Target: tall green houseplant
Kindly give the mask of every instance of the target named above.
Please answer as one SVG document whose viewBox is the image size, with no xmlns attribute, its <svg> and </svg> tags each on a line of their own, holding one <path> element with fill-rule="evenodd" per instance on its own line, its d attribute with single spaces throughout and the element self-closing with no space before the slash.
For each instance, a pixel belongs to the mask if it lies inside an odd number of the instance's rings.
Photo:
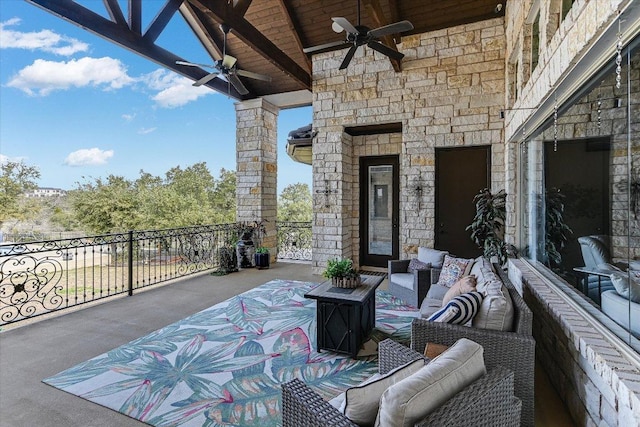
<svg viewBox="0 0 640 427">
<path fill-rule="evenodd" d="M 486 187 L 478 193 L 474 198 L 474 202 L 476 207 L 476 213 L 472 223 L 465 229 L 471 231 L 471 239 L 479 248 L 483 250 L 483 255 L 489 259 L 496 257 L 501 266 L 507 262 L 507 246 L 504 240 L 504 228 L 506 216 L 506 193 L 502 190 L 493 195 Z"/>
</svg>

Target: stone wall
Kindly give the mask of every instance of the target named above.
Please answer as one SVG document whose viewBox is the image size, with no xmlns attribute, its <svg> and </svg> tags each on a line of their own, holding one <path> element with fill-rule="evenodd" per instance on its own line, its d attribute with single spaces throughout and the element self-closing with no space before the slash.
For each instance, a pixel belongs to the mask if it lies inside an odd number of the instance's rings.
<svg viewBox="0 0 640 427">
<path fill-rule="evenodd" d="M 435 206 L 432 190 L 423 194 L 420 210 L 415 209 L 415 197 L 408 189 L 420 179 L 427 188 L 433 189 L 435 176 L 435 149 L 441 147 L 455 147 L 492 144 L 491 182 L 494 191 L 503 188 L 505 169 L 503 126 L 500 111 L 504 108 L 505 72 L 505 48 L 504 19 L 497 18 L 485 21 L 403 38 L 399 50 L 406 55 L 402 63 L 402 72 L 396 73 L 387 58 L 362 46 L 346 70 L 338 70 L 345 51 L 325 53 L 313 56 L 313 124 L 318 133 L 314 141 L 313 159 L 314 195 L 313 263 L 315 272 L 320 272 L 329 258 L 350 257 L 357 261 L 358 249 L 358 204 L 352 202 L 358 198 L 358 160 L 360 156 L 387 153 L 400 155 L 400 239 L 401 257 L 407 257 L 420 246 L 433 246 Z M 402 133 L 391 141 L 382 136 L 375 142 L 366 141 L 367 150 L 362 151 L 357 140 L 344 132 L 345 127 L 398 122 L 402 123 Z"/>
<path fill-rule="evenodd" d="M 536 357 L 541 363 L 577 426 L 638 426 L 640 421 L 640 369 L 629 357 L 624 348 L 599 327 L 596 322 L 583 314 L 584 310 L 593 311 L 593 307 L 585 302 L 577 307 L 567 301 L 566 293 L 576 292 L 566 286 L 562 290 L 550 284 L 532 271 L 523 262 L 511 260 L 509 270 L 509 275 L 514 284 L 521 288 L 524 298 L 534 315 L 534 337 L 536 341 Z M 594 311 L 594 316 L 600 315 Z"/>
</svg>

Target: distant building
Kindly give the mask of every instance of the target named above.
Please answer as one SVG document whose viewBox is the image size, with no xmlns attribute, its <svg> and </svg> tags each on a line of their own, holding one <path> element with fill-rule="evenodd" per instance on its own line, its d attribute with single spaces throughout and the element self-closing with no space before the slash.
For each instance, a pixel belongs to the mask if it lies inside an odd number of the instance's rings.
<svg viewBox="0 0 640 427">
<path fill-rule="evenodd" d="M 44 187 L 40 187 L 32 191 L 24 193 L 24 196 L 29 198 L 38 197 L 53 197 L 62 196 L 66 195 L 67 191 L 57 188 Z"/>
</svg>

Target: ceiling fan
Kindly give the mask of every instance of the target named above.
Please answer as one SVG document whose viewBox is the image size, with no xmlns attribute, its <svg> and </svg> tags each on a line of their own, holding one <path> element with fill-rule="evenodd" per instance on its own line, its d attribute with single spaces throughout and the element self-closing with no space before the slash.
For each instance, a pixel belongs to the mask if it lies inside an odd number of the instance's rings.
<svg viewBox="0 0 640 427">
<path fill-rule="evenodd" d="M 360 12 L 360 0 L 358 0 L 357 13 L 357 20 L 358 24 L 354 26 L 345 17 L 332 17 L 333 22 L 332 27 L 335 32 L 346 31 L 346 41 L 333 42 L 303 49 L 304 53 L 311 53 L 330 49 L 336 47 L 350 44 L 351 46 L 338 69 L 346 69 L 353 57 L 358 47 L 365 45 L 393 59 L 401 60 L 405 55 L 379 42 L 378 39 L 383 36 L 408 31 L 414 28 L 412 23 L 406 20 L 401 21 L 387 25 L 374 29 L 361 25 Z"/>
<path fill-rule="evenodd" d="M 226 54 L 227 35 L 231 29 L 227 24 L 221 24 L 220 27 L 224 35 L 223 44 L 223 55 L 222 59 L 216 61 L 213 65 L 209 64 L 202 64 L 183 61 L 176 61 L 177 65 L 209 68 L 215 70 L 193 83 L 193 86 L 200 86 L 207 83 L 219 75 L 223 76 L 227 83 L 231 85 L 242 95 L 246 95 L 250 92 L 244 85 L 238 76 L 250 78 L 269 82 L 272 80 L 270 76 L 260 74 L 238 68 L 236 58 Z"/>
</svg>

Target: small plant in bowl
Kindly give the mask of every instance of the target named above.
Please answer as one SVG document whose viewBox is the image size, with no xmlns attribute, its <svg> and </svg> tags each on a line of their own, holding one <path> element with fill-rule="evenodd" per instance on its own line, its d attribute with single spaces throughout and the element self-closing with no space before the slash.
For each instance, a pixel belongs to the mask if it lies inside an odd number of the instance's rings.
<svg viewBox="0 0 640 427">
<path fill-rule="evenodd" d="M 333 259 L 327 261 L 327 266 L 323 274 L 326 278 L 331 279 L 333 286 L 347 288 L 355 288 L 361 284 L 361 280 L 360 276 L 353 266 L 353 263 L 351 259 Z"/>
</svg>

